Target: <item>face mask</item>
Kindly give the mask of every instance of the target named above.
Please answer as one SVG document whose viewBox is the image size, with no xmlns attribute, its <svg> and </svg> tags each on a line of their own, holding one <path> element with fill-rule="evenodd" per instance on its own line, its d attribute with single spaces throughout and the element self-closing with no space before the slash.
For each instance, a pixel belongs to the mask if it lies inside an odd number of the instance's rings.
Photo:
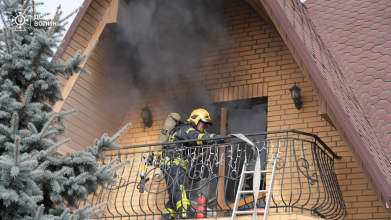
<svg viewBox="0 0 391 220">
<path fill-rule="evenodd" d="M 205 133 L 209 125 L 208 124 L 208 123 L 199 122 L 197 126 L 197 130 L 201 132 L 201 133 Z"/>
</svg>

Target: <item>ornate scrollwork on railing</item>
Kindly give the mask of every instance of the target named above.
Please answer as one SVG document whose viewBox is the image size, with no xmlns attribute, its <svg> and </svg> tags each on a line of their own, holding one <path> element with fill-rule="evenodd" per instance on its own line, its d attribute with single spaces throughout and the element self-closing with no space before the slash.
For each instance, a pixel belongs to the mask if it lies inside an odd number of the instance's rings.
<svg viewBox="0 0 391 220">
<path fill-rule="evenodd" d="M 299 170 L 304 176 L 310 180 L 310 184 L 313 185 L 317 182 L 319 181 L 316 172 L 313 172 L 311 176 L 309 173 L 309 170 L 310 166 L 308 160 L 307 160 L 304 158 L 299 158 L 297 162 L 297 167 Z M 305 174 L 301 168 L 301 165 L 304 169 L 305 167 Z M 316 178 L 311 178 L 314 177 Z"/>
<path fill-rule="evenodd" d="M 272 194 L 271 212 L 299 210 L 304 213 L 330 219 L 344 218 L 346 211 L 342 196 L 334 170 L 334 158 L 314 142 L 287 136 L 270 139 L 254 139 L 254 147 L 242 142 L 230 142 L 220 145 L 213 145 L 186 147 L 180 144 L 176 148 L 174 157 L 171 150 L 162 150 L 162 157 L 146 160 L 153 152 L 152 145 L 143 145 L 151 147 L 148 151 L 144 151 L 107 155 L 107 161 L 117 158 L 121 160 L 130 158 L 131 162 L 122 172 L 116 174 L 116 182 L 111 185 L 103 186 L 92 200 L 95 203 L 105 201 L 110 201 L 110 205 L 104 217 L 112 219 L 117 217 L 126 218 L 133 217 L 147 219 L 154 218 L 161 215 L 169 198 L 169 191 L 182 185 L 186 191 L 191 205 L 189 213 L 196 213 L 196 202 L 201 192 L 206 198 L 207 217 L 216 217 L 218 212 L 225 216 L 230 216 L 236 196 L 237 190 L 250 190 L 257 187 L 261 190 L 266 189 L 270 179 L 266 178 L 266 174 L 261 174 L 261 180 L 259 186 L 254 186 L 253 174 L 246 175 L 243 189 L 238 189 L 238 184 L 243 166 L 248 170 L 254 170 L 256 158 L 260 157 L 261 169 L 269 169 L 276 159 L 276 182 L 273 189 L 276 193 Z M 247 210 L 253 207 L 254 199 L 251 195 L 243 195 L 239 198 L 241 206 L 239 210 Z M 175 158 L 180 160 L 176 164 L 182 164 L 187 168 L 176 175 L 170 175 L 170 170 Z M 256 199 L 257 207 L 262 207 L 265 203 L 263 196 Z M 146 167 L 142 182 L 140 180 L 140 169 L 142 162 Z M 170 163 L 164 162 L 169 157 Z"/>
<path fill-rule="evenodd" d="M 276 170 L 280 170 L 281 169 L 285 166 L 285 161 L 281 158 L 280 157 L 276 158 L 277 161 Z"/>
</svg>

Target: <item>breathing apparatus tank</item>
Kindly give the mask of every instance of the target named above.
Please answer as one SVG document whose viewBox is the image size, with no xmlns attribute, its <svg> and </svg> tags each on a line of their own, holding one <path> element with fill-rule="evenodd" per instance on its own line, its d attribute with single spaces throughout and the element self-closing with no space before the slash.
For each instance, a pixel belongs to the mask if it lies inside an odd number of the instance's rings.
<svg viewBox="0 0 391 220">
<path fill-rule="evenodd" d="M 161 133 L 158 138 L 157 143 L 161 143 L 168 142 L 169 140 L 170 133 L 181 119 L 180 115 L 177 113 L 170 113 L 167 118 L 165 122 L 162 130 Z M 160 151 L 164 148 L 163 147 L 162 145 L 157 145 L 156 147 L 155 145 L 154 151 Z M 160 153 L 162 152 L 157 152 Z"/>
</svg>

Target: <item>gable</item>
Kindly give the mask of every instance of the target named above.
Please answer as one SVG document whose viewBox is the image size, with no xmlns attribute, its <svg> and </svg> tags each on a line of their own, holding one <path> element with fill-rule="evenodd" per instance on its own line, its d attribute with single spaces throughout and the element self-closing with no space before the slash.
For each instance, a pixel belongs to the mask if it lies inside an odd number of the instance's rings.
<svg viewBox="0 0 391 220">
<path fill-rule="evenodd" d="M 355 99 L 350 88 L 341 74 L 338 66 L 329 54 L 328 50 L 318 37 L 302 5 L 297 1 L 288 1 L 284 9 L 283 2 L 265 0 L 261 2 L 249 1 L 253 7 L 257 6 L 262 16 L 268 18 L 273 22 L 272 28 L 277 29 L 283 40 L 295 59 L 297 64 L 287 64 L 294 71 L 286 74 L 291 74 L 295 72 L 296 65 L 299 65 L 306 78 L 319 99 L 324 105 L 328 116 L 335 125 L 354 155 L 364 173 L 384 205 L 390 194 L 389 172 L 390 168 L 387 158 L 382 157 L 380 142 L 370 125 L 365 123 L 367 121 L 360 106 Z M 222 69 L 212 70 L 204 69 L 201 77 L 209 81 L 197 86 L 208 90 L 209 95 L 215 101 L 225 101 L 248 97 L 263 96 L 277 94 L 282 91 L 269 91 L 268 86 L 273 85 L 263 77 L 259 77 L 259 70 L 255 70 L 256 61 L 252 61 L 251 67 L 242 67 L 232 64 L 216 63 Z M 146 141 L 152 144 L 156 141 L 147 134 L 147 136 L 139 137 L 128 136 L 135 143 Z M 133 106 L 129 111 L 138 123 L 138 110 L 147 103 L 142 102 L 138 105 Z M 89 62 L 95 62 L 94 67 L 101 69 L 105 72 L 104 65 L 99 65 L 98 56 Z M 158 95 L 163 91 L 159 88 L 149 97 L 144 98 L 161 99 Z M 258 75 L 255 79 L 248 78 L 247 68 L 252 69 L 254 65 L 253 75 Z M 133 132 L 142 132 L 143 128 L 134 126 Z M 155 118 L 157 121 L 165 119 L 164 113 Z M 250 42 L 240 42 L 240 46 L 247 47 Z M 281 80 L 272 84 L 280 85 L 288 82 Z M 69 90 L 70 95 L 74 85 L 77 84 L 75 79 Z M 95 31 L 91 31 L 92 36 L 101 36 Z M 86 40 L 84 44 L 86 49 L 91 42 Z M 190 82 L 183 85 L 191 87 L 195 84 Z M 266 73 L 273 72 L 273 68 L 267 68 Z M 71 39 L 82 39 L 75 34 Z M 228 50 L 224 59 L 230 59 Z M 248 54 L 248 59 L 254 59 L 254 55 Z M 228 77 L 230 72 L 234 72 L 235 76 Z M 101 104 L 97 104 L 94 108 L 99 109 Z M 96 23 L 102 26 L 102 19 Z M 71 51 L 68 55 L 74 53 L 70 48 L 66 51 Z M 283 94 L 288 99 L 290 94 Z M 69 45 L 77 45 L 69 41 Z M 282 128 L 276 123 L 275 127 Z M 157 102 L 156 107 L 162 104 Z M 244 54 L 248 51 L 240 51 Z M 106 104 L 105 100 L 101 105 Z M 86 14 L 86 19 L 90 16 Z M 153 134 L 157 134 L 155 129 Z M 289 10 L 294 8 L 296 11 Z M 196 78 L 201 76 L 193 76 Z"/>
</svg>

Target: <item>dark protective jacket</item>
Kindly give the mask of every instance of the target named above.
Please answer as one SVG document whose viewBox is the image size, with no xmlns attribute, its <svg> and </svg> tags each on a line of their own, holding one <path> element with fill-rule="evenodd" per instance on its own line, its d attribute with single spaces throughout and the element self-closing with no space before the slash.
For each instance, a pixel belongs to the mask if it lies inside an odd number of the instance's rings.
<svg viewBox="0 0 391 220">
<path fill-rule="evenodd" d="M 202 133 L 197 130 L 190 125 L 190 124 L 186 122 L 183 124 L 179 125 L 173 129 L 173 133 L 171 136 L 170 142 L 186 140 L 195 139 L 203 139 L 208 138 L 215 137 L 218 135 L 212 134 Z M 191 142 L 183 144 L 186 146 L 191 146 L 209 144 L 213 143 L 213 141 L 207 141 L 206 143 L 202 141 L 197 141 L 195 142 Z"/>
<path fill-rule="evenodd" d="M 186 181 L 187 159 L 185 158 L 182 159 L 181 154 L 177 154 L 167 151 L 166 154 L 169 158 L 165 158 L 164 163 L 167 166 L 163 166 L 166 170 L 167 175 L 165 175 L 167 186 L 171 186 L 168 190 L 170 200 L 166 203 L 166 207 L 161 218 L 165 219 L 169 219 L 176 216 L 180 218 L 188 218 L 191 211 L 190 204 L 188 194 L 185 189 L 186 187 Z M 171 135 L 170 142 L 194 139 L 202 139 L 214 137 L 218 135 L 212 134 L 205 134 L 198 131 L 194 128 L 187 122 L 184 123 L 180 122 L 171 132 L 170 137 Z M 197 141 L 193 142 L 184 143 L 184 146 L 191 146 L 208 144 L 212 144 L 214 141 L 206 141 L 206 143 L 203 141 Z M 176 184 L 170 184 L 173 179 Z M 179 211 L 182 214 L 174 214 Z M 186 152 L 181 152 L 185 155 L 186 155 Z"/>
</svg>

